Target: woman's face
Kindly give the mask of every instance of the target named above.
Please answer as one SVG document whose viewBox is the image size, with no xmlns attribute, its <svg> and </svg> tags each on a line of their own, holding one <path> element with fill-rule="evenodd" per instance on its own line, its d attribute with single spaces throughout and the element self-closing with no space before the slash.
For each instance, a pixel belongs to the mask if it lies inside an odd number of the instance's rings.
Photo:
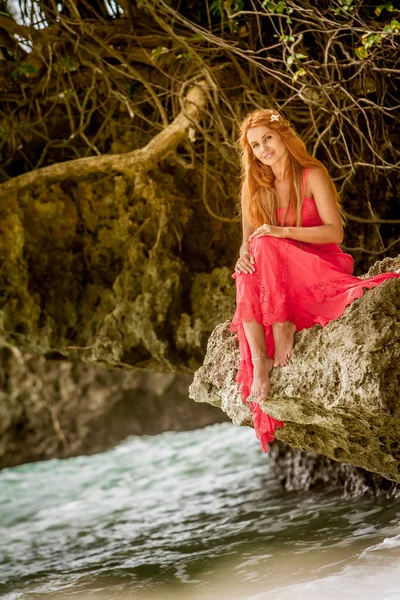
<svg viewBox="0 0 400 600">
<path fill-rule="evenodd" d="M 264 164 L 270 166 L 275 164 L 287 154 L 287 150 L 281 139 L 280 135 L 275 131 L 263 125 L 251 128 L 247 132 L 247 140 L 252 149 L 254 155 Z"/>
</svg>

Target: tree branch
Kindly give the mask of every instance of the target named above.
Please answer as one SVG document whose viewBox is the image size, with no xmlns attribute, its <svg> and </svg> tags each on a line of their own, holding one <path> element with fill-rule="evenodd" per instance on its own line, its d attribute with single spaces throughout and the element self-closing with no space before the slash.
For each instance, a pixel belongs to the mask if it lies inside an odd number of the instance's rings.
<svg viewBox="0 0 400 600">
<path fill-rule="evenodd" d="M 127 153 L 80 158 L 52 165 L 20 175 L 0 185 L 0 194 L 6 194 L 15 193 L 27 187 L 46 184 L 50 181 L 54 182 L 61 179 L 80 178 L 96 173 L 107 173 L 113 171 L 132 174 L 138 171 L 147 171 L 154 167 L 154 164 L 166 157 L 186 136 L 186 132 L 189 127 L 196 123 L 206 105 L 206 81 L 200 81 L 190 88 L 182 104 L 182 109 L 173 122 L 157 135 L 144 147 Z"/>
<path fill-rule="evenodd" d="M 351 214 L 347 212 L 343 213 L 347 219 L 354 222 L 366 224 L 400 224 L 400 220 L 398 219 L 381 219 L 377 218 L 371 219 L 359 217 Z"/>
</svg>

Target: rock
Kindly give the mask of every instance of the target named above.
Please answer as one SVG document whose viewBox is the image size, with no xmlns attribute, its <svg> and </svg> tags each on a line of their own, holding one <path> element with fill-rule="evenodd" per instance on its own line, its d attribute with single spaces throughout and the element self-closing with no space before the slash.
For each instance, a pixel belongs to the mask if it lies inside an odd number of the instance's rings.
<svg viewBox="0 0 400 600">
<path fill-rule="evenodd" d="M 228 224 L 221 233 L 221 223 L 210 217 L 202 203 L 191 203 L 190 198 L 197 190 L 191 190 L 187 180 L 181 182 L 174 169 L 174 176 L 158 168 L 151 173 L 137 173 L 131 180 L 127 175 L 96 176 L 76 181 L 72 180 L 22 190 L 10 195 L 0 194 L 0 255 L 2 270 L 0 285 L 0 330 L 5 342 L 28 353 L 129 369 L 133 367 L 167 373 L 177 372 L 192 373 L 201 364 L 208 337 L 217 324 L 231 315 L 234 309 L 235 291 L 230 264 L 237 251 L 239 223 Z"/>
<path fill-rule="evenodd" d="M 27 355 L 16 348 L 2 347 L 0 354 L 0 468 L 52 458 L 61 458 L 104 451 L 130 435 L 154 435 L 166 431 L 190 430 L 229 419 L 222 412 L 209 406 L 196 406 L 188 397 L 188 387 L 191 375 L 161 374 L 135 370 L 108 369 L 100 366 L 74 362 L 47 360 L 42 356 Z"/>
<path fill-rule="evenodd" d="M 277 479 L 286 491 L 297 491 L 322 490 L 326 493 L 340 490 L 343 498 L 353 498 L 361 496 L 396 499 L 400 497 L 400 484 L 364 469 L 330 459 L 325 456 L 312 452 L 303 452 L 291 447 L 286 443 L 276 439 L 270 446 L 268 463 L 272 468 Z"/>
<path fill-rule="evenodd" d="M 296 334 L 294 351 L 287 367 L 272 370 L 271 379 L 271 391 L 266 401 L 261 403 L 262 409 L 275 418 L 285 422 L 284 428 L 276 430 L 276 438 L 286 442 L 293 448 L 314 453 L 373 472 L 393 481 L 400 482 L 400 405 L 399 401 L 400 381 L 400 304 L 399 281 L 392 279 L 368 291 L 346 308 L 343 316 L 322 328 L 318 325 Z M 209 340 L 203 366 L 196 371 L 189 393 L 191 398 L 198 402 L 207 402 L 222 409 L 236 425 L 252 425 L 252 415 L 250 409 L 242 403 L 235 381 L 239 355 L 236 337 L 229 330 L 230 321 L 216 327 Z M 400 269 L 400 257 L 377 263 L 366 276 Z"/>
</svg>

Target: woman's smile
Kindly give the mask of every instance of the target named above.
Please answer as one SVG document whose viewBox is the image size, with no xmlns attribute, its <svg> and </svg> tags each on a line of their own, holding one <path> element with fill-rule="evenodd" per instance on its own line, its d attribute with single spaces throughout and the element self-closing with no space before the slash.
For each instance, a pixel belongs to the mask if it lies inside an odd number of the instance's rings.
<svg viewBox="0 0 400 600">
<path fill-rule="evenodd" d="M 248 146 L 250 146 L 254 156 L 266 167 L 274 169 L 276 165 L 281 163 L 283 165 L 287 156 L 287 150 L 278 132 L 271 129 L 264 125 L 249 128 L 247 135 Z"/>
<path fill-rule="evenodd" d="M 274 151 L 273 151 L 269 153 L 268 154 L 263 156 L 263 157 L 265 160 L 271 158 L 274 153 Z"/>
</svg>

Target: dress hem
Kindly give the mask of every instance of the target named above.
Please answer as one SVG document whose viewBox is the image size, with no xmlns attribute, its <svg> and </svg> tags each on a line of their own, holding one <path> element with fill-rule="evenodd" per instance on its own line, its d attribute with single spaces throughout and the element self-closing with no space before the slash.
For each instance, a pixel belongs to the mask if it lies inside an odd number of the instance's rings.
<svg viewBox="0 0 400 600">
<path fill-rule="evenodd" d="M 267 452 L 269 448 L 269 443 L 273 442 L 276 429 L 284 427 L 284 422 L 274 418 L 263 411 L 257 402 L 247 402 L 251 391 L 253 366 L 251 360 L 251 356 L 243 326 L 243 321 L 248 322 L 254 319 L 258 324 L 262 324 L 266 328 L 270 328 L 274 322 L 283 322 L 289 320 L 295 322 L 297 332 L 318 325 L 323 328 L 330 322 L 342 317 L 347 307 L 352 304 L 354 300 L 363 296 L 366 291 L 391 278 L 399 277 L 398 273 L 385 273 L 373 277 L 369 280 L 358 280 L 357 285 L 349 289 L 349 279 L 354 280 L 354 276 L 348 276 L 310 286 L 306 286 L 290 298 L 286 296 L 286 301 L 293 305 L 289 309 L 281 301 L 278 308 L 267 301 L 255 307 L 250 304 L 238 303 L 234 317 L 230 325 L 230 331 L 236 334 L 237 340 L 241 349 L 241 357 L 236 378 L 242 402 L 250 407 L 253 415 L 253 426 L 260 443 L 262 451 Z M 337 298 L 338 294 L 345 294 L 344 302 L 336 312 L 325 317 L 307 312 L 298 308 L 304 301 L 323 305 L 327 298 Z M 263 305 L 267 310 L 261 309 Z M 300 297 L 303 302 L 299 302 Z"/>
</svg>

